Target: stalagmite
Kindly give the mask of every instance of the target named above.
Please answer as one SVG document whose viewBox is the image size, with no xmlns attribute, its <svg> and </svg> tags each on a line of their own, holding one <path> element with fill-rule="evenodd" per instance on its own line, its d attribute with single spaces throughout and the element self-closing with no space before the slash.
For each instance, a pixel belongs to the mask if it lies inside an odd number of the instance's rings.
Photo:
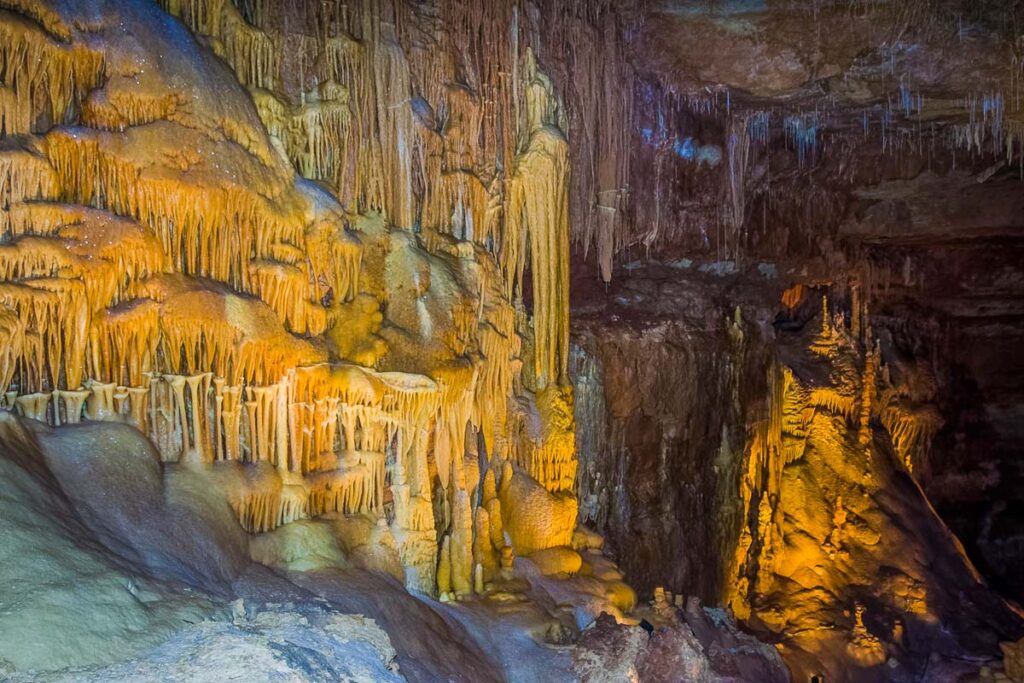
<svg viewBox="0 0 1024 683">
<path fill-rule="evenodd" d="M 58 391 L 59 395 L 64 403 L 64 420 L 66 424 L 78 424 L 82 417 L 83 407 L 91 392 L 87 390 L 78 390 L 76 391 Z"/>
<path fill-rule="evenodd" d="M 126 413 L 125 409 L 129 396 L 124 386 L 117 386 L 113 395 L 114 405 L 114 414 L 118 416 L 122 416 Z"/>
<path fill-rule="evenodd" d="M 506 545 L 501 550 L 501 554 L 500 565 L 502 578 L 507 580 L 511 578 L 513 573 L 515 552 L 511 545 Z"/>
<path fill-rule="evenodd" d="M 497 488 L 496 481 L 493 469 L 489 468 L 484 472 L 480 498 L 482 503 L 486 505 L 497 498 Z"/>
<path fill-rule="evenodd" d="M 868 632 L 863 622 L 863 614 L 865 610 L 864 605 L 856 604 L 854 611 L 855 621 L 850 642 L 847 646 L 847 650 L 853 659 L 861 666 L 870 666 L 882 663 L 886 658 L 885 648 L 877 637 Z"/>
<path fill-rule="evenodd" d="M 473 558 L 476 566 L 481 568 L 485 578 L 490 578 L 497 573 L 499 557 L 498 552 L 493 544 L 492 525 L 488 511 L 481 507 L 476 510 L 474 527 L 473 550 Z M 503 543 L 497 548 L 503 547 Z M 479 593 L 480 589 L 474 589 Z"/>
<path fill-rule="evenodd" d="M 832 321 L 829 312 L 828 299 L 827 295 L 822 295 L 822 309 L 821 313 L 822 319 L 821 331 L 820 336 L 826 339 L 832 337 Z"/>
<path fill-rule="evenodd" d="M 445 536 L 442 544 L 440 548 L 440 557 L 437 572 L 437 583 L 438 593 L 442 596 L 452 593 L 452 572 L 450 552 L 451 552 L 450 536 Z"/>
<path fill-rule="evenodd" d="M 189 412 L 191 419 L 192 438 L 190 442 L 192 447 L 192 456 L 202 463 L 208 461 L 207 446 L 209 435 L 207 431 L 207 417 L 208 413 L 207 400 L 212 374 L 210 372 L 185 377 L 189 392 Z M 188 426 L 183 418 L 183 430 Z"/>
<path fill-rule="evenodd" d="M 17 397 L 16 402 L 17 406 L 25 417 L 43 422 L 47 422 L 47 413 L 51 396 L 50 394 L 42 393 L 30 394 Z"/>
<path fill-rule="evenodd" d="M 484 594 L 484 575 L 483 566 L 480 564 L 476 564 L 474 568 L 474 582 L 473 584 L 475 593 L 480 594 Z"/>
<path fill-rule="evenodd" d="M 493 498 L 486 504 L 486 509 L 490 526 L 489 530 L 491 543 L 495 549 L 500 549 L 507 545 L 507 542 L 502 522 L 501 507 L 501 503 L 499 499 Z"/>
<path fill-rule="evenodd" d="M 223 445 L 218 438 L 218 452 L 222 454 L 224 460 L 237 461 L 241 459 L 241 422 L 243 402 L 242 397 L 242 386 L 224 386 L 224 379 L 220 378 L 221 385 L 218 389 L 217 404 L 220 410 L 221 420 L 218 424 L 223 424 Z"/>
<path fill-rule="evenodd" d="M 160 452 L 162 461 L 167 462 L 176 460 L 181 454 L 180 442 L 175 436 L 175 432 L 178 427 L 178 421 L 176 417 L 174 399 L 169 382 L 165 381 L 160 373 L 149 372 L 146 376 L 150 391 L 150 413 L 149 418 L 151 438 Z"/>
<path fill-rule="evenodd" d="M 148 387 L 135 387 L 131 386 L 126 388 L 129 396 L 129 413 L 131 423 L 144 433 L 149 431 L 148 416 L 148 402 L 150 391 Z"/>
<path fill-rule="evenodd" d="M 164 375 L 163 379 L 169 384 L 173 401 L 173 416 L 172 420 L 174 427 L 180 435 L 181 449 L 177 459 L 181 461 L 186 461 L 193 452 L 190 440 L 190 434 L 188 420 L 188 413 L 184 392 L 187 377 L 179 375 Z"/>
<path fill-rule="evenodd" d="M 455 491 L 455 500 L 452 511 L 451 558 L 452 587 L 457 595 L 471 595 L 473 591 L 473 527 L 472 512 L 468 496 L 465 491 Z"/>
<path fill-rule="evenodd" d="M 114 418 L 117 414 L 114 403 L 114 394 L 117 385 L 113 383 L 106 383 L 90 380 L 87 386 L 90 392 L 87 398 L 86 413 L 90 420 L 109 420 Z"/>
</svg>

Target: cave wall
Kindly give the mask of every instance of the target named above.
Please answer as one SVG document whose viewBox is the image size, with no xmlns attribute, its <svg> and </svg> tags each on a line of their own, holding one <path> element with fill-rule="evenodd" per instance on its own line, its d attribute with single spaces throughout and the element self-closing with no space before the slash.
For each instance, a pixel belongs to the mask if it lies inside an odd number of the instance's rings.
<svg viewBox="0 0 1024 683">
<path fill-rule="evenodd" d="M 896 383 L 904 387 L 893 399 L 893 407 L 915 423 L 897 449 L 935 506 L 965 544 L 967 551 L 984 575 L 1004 593 L 1019 600 L 1021 581 L 1018 558 L 1021 530 L 1018 512 L 1020 472 L 1015 454 L 1020 451 L 1021 369 L 1016 350 L 1021 338 L 1021 222 L 1024 211 L 1017 172 L 999 161 L 983 170 L 950 169 L 944 174 L 925 172 L 902 180 L 882 182 L 854 193 L 852 205 L 839 228 L 840 239 L 856 256 L 856 279 L 872 325 Z"/>
<path fill-rule="evenodd" d="M 621 272 L 606 292 L 577 280 L 570 370 L 575 383 L 580 519 L 606 536 L 607 548 L 643 596 L 658 588 L 729 607 L 757 635 L 777 644 L 796 677 L 824 673 L 829 680 L 913 680 L 929 667 L 929 658 L 987 657 L 1022 631 L 1018 613 L 1000 597 L 996 573 L 982 574 L 950 528 L 952 518 L 937 514 L 926 481 L 943 439 L 944 418 L 960 400 L 950 400 L 944 369 L 951 356 L 929 345 L 939 327 L 881 312 L 867 313 L 860 290 L 837 284 L 784 288 L 785 279 L 753 264 L 739 271 L 653 262 Z"/>
<path fill-rule="evenodd" d="M 570 367 L 576 390 L 577 445 L 580 453 L 579 478 L 580 520 L 605 536 L 607 546 L 636 589 L 649 596 L 659 585 L 677 594 L 696 596 L 714 605 L 723 594 L 724 568 L 741 513 L 731 484 L 736 481 L 746 427 L 740 394 L 758 393 L 754 385 L 763 384 L 764 364 L 759 345 L 746 349 L 731 345 L 725 322 L 720 330 L 689 330 L 679 323 L 648 324 L 640 328 L 577 323 Z"/>
<path fill-rule="evenodd" d="M 620 273 L 606 290 L 592 286 L 582 267 L 575 281 L 570 374 L 575 386 L 576 436 L 579 459 L 577 486 L 581 521 L 605 536 L 606 546 L 641 595 L 651 595 L 658 586 L 684 596 L 694 596 L 708 604 L 721 604 L 726 594 L 727 570 L 744 513 L 737 493 L 747 435 L 764 414 L 774 331 L 771 325 L 779 282 L 760 276 L 742 285 L 736 277 L 687 271 L 676 264 Z"/>
<path fill-rule="evenodd" d="M 1020 569 L 1019 480 L 1020 368 L 1015 351 L 1022 327 L 1020 300 L 1022 125 L 1020 30 L 1023 9 L 1019 2 L 937 3 L 813 3 L 654 3 L 631 40 L 637 72 L 630 187 L 612 277 L 628 279 L 649 268 L 674 267 L 741 273 L 759 267 L 777 272 L 784 286 L 828 287 L 833 307 L 855 325 L 881 338 L 881 353 L 896 379 L 882 417 L 905 464 L 947 521 L 962 536 L 971 559 L 995 586 L 1019 600 Z"/>
<path fill-rule="evenodd" d="M 955 658 L 996 651 L 999 640 L 1016 639 L 1022 628 L 1019 611 L 987 585 L 943 520 L 938 515 L 905 462 L 905 446 L 916 415 L 905 421 L 893 418 L 907 409 L 893 403 L 893 396 L 910 393 L 897 385 L 899 374 L 880 354 L 880 344 L 864 346 L 839 314 L 831 318 L 827 307 L 824 312 L 805 325 L 780 331 L 770 385 L 768 419 L 760 423 L 747 444 L 741 492 L 746 512 L 736 551 L 736 580 L 730 581 L 730 607 L 753 627 L 777 634 L 795 676 L 809 676 L 819 670 L 837 680 L 909 680 L 927 673 L 926 658 Z"/>
<path fill-rule="evenodd" d="M 86 421 L 127 422 L 148 435 L 170 469 L 181 463 L 207 468 L 246 532 L 267 535 L 296 521 L 342 515 L 363 515 L 379 523 L 378 541 L 398 551 L 408 587 L 445 596 L 470 595 L 520 554 L 568 544 L 576 521 L 571 389 L 567 384 L 570 153 L 563 100 L 537 60 L 539 15 L 523 16 L 523 41 L 513 5 L 445 3 L 442 24 L 428 8 L 399 3 L 237 3 L 211 2 L 0 2 L 0 318 L 4 407 L 55 426 Z M 518 510 L 547 504 L 559 513 L 539 518 Z M 525 276 L 531 277 L 531 307 L 522 303 Z"/>
</svg>

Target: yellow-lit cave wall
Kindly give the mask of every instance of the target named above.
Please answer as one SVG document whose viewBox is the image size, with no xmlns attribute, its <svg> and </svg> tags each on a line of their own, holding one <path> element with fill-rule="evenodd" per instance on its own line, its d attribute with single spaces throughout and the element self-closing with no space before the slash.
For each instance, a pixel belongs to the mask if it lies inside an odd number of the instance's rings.
<svg viewBox="0 0 1024 683">
<path fill-rule="evenodd" d="M 569 157 L 566 120 L 558 97 L 505 6 L 483 11 L 448 2 L 453 26 L 488 26 L 505 50 L 474 65 L 454 63 L 451 49 L 426 50 L 399 6 L 377 3 L 334 16 L 325 35 L 272 29 L 282 20 L 263 5 L 208 1 L 154 4 L 110 0 L 93 12 L 35 1 L 0 2 L 0 379 L 5 407 L 55 426 L 90 420 L 126 421 L 149 435 L 165 462 L 217 468 L 241 525 L 254 534 L 327 513 L 378 516 L 400 553 L 408 586 L 431 593 L 468 594 L 521 554 L 570 544 L 576 518 L 572 393 L 565 379 L 568 344 Z M 521 302 L 526 272 L 532 279 L 532 311 Z M 474 32 L 433 37 L 453 45 Z"/>
</svg>

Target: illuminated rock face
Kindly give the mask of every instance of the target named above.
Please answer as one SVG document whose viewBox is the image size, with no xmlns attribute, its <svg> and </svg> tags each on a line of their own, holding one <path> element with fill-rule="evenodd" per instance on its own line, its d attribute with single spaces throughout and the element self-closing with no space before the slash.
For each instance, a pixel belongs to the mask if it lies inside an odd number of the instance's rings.
<svg viewBox="0 0 1024 683">
<path fill-rule="evenodd" d="M 885 415 L 894 408 L 886 397 L 898 394 L 870 344 L 865 353 L 861 341 L 824 309 L 824 322 L 780 337 L 779 358 L 769 369 L 769 397 L 765 418 L 757 423 L 746 449 L 740 487 L 744 518 L 727 585 L 727 602 L 738 617 L 764 634 L 775 633 L 785 658 L 798 677 L 826 671 L 830 680 L 862 680 L 915 675 L 926 652 L 937 651 L 946 656 L 992 656 L 1000 639 L 1015 638 L 1021 628 L 1020 614 L 988 588 L 910 474 L 903 449 L 906 433 L 929 428 L 907 419 L 896 424 Z"/>
<path fill-rule="evenodd" d="M 929 402 L 927 366 L 899 361 L 886 332 L 878 344 L 867 342 L 873 332 L 839 313 L 822 313 L 840 308 L 834 289 L 801 287 L 786 292 L 782 283 L 757 276 L 711 277 L 654 265 L 630 273 L 606 295 L 577 297 L 571 370 L 575 386 L 581 520 L 605 536 L 605 549 L 625 571 L 643 600 L 662 589 L 730 608 L 744 626 L 766 641 L 778 644 L 797 681 L 822 673 L 826 680 L 911 680 L 929 667 L 929 656 L 999 658 L 999 643 L 1020 637 L 1021 616 L 982 580 L 918 485 L 914 458 L 926 452 L 936 412 Z"/>
<path fill-rule="evenodd" d="M 88 420 L 126 421 L 148 434 L 165 461 L 211 466 L 242 526 L 254 534 L 320 515 L 364 513 L 386 520 L 411 588 L 468 595 L 498 572 L 501 556 L 570 545 L 576 517 L 572 398 L 565 376 L 568 348 L 569 152 L 560 105 L 528 46 L 509 33 L 510 7 L 474 13 L 453 2 L 453 19 L 501 28 L 508 49 L 486 64 L 487 97 L 454 87 L 456 64 L 408 60 L 398 41 L 411 41 L 381 2 L 323 23 L 330 36 L 275 28 L 281 19 L 268 4 L 100 2 L 89 7 L 32 1 L 5 4 L 0 13 L 0 314 L 0 381 L 6 407 L 56 426 Z M 559 511 L 535 525 L 525 507 L 542 499 Z M 532 316 L 522 306 L 525 274 L 532 278 Z M 529 478 L 533 488 L 510 485 L 513 477 Z"/>
</svg>

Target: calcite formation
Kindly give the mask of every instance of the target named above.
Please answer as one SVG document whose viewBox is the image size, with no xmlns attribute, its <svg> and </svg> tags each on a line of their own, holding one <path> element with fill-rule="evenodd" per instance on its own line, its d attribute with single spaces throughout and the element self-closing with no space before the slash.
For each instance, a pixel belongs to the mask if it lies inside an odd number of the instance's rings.
<svg viewBox="0 0 1024 683">
<path fill-rule="evenodd" d="M 742 459 L 745 469 L 741 478 L 742 520 L 726 587 L 727 602 L 738 617 L 783 639 L 782 651 L 796 673 L 809 676 L 823 668 L 835 675 L 853 666 L 847 676 L 852 681 L 887 662 L 890 669 L 902 669 L 917 649 L 935 648 L 947 655 L 994 645 L 999 633 L 1019 629 L 1017 611 L 988 590 L 958 541 L 947 530 L 909 474 L 912 467 L 904 455 L 908 434 L 929 429 L 930 417 L 917 427 L 912 413 L 899 422 L 884 418 L 896 406 L 875 397 L 896 394 L 872 346 L 854 337 L 841 316 L 831 317 L 823 304 L 818 325 L 782 342 L 778 359 L 769 372 L 769 398 L 763 419 L 757 422 Z"/>
<path fill-rule="evenodd" d="M 56 426 L 96 420 L 126 421 L 149 435 L 165 462 L 213 468 L 241 525 L 253 534 L 324 515 L 369 514 L 385 520 L 397 544 L 410 588 L 469 595 L 497 574 L 506 556 L 570 544 L 575 518 L 572 398 L 565 379 L 568 345 L 569 151 L 561 103 L 526 39 L 519 39 L 512 5 L 472 9 L 462 3 L 445 3 L 445 18 L 463 31 L 444 39 L 458 43 L 478 29 L 502 36 L 507 50 L 455 65 L 443 51 L 430 58 L 405 3 L 293 8 L 203 0 L 192 2 L 101 2 L 91 9 L 48 2 L 1 3 L 0 21 L 0 282 L 1 378 L 5 407 Z M 532 518 L 525 505 L 557 506 L 558 514 Z M 523 305 L 525 277 L 531 277 L 532 308 Z M 511 483 L 518 476 L 533 481 L 529 495 Z"/>
</svg>

